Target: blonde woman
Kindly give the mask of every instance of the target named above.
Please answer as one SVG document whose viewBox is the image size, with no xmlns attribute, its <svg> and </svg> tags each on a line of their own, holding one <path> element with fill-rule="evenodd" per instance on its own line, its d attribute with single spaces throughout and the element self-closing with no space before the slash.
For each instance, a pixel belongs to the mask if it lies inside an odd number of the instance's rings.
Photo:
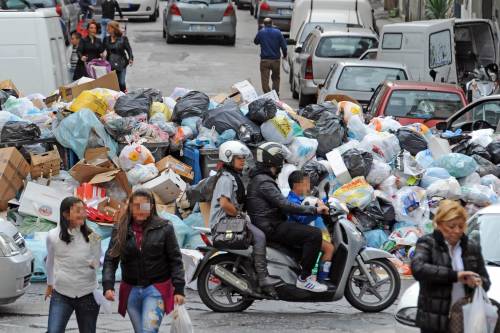
<svg viewBox="0 0 500 333">
<path fill-rule="evenodd" d="M 420 285 L 416 323 L 423 333 L 429 333 L 448 332 L 448 321 L 450 308 L 455 302 L 466 296 L 472 295 L 474 288 L 481 285 L 487 291 L 491 285 L 481 252 L 481 246 L 465 235 L 466 229 L 467 214 L 464 208 L 457 202 L 449 200 L 443 200 L 440 204 L 434 220 L 435 231 L 420 238 L 417 242 L 415 254 L 412 260 L 412 273 Z"/>
</svg>

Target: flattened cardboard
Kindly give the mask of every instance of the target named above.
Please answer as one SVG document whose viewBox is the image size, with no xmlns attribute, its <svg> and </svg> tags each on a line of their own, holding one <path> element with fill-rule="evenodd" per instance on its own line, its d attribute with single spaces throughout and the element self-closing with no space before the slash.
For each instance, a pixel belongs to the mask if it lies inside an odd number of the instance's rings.
<svg viewBox="0 0 500 333">
<path fill-rule="evenodd" d="M 117 72 L 113 71 L 97 79 L 93 80 L 89 82 L 79 84 L 78 82 L 74 82 L 68 85 L 59 88 L 60 94 L 64 102 L 69 102 L 79 96 L 83 91 L 87 90 L 91 90 L 95 88 L 105 88 L 110 89 L 116 91 L 120 91 L 119 85 L 116 73 Z"/>
<path fill-rule="evenodd" d="M 87 161 L 93 161 L 97 159 L 107 159 L 108 157 L 108 153 L 109 149 L 106 147 L 101 147 L 97 148 L 87 148 L 84 154 L 84 159 Z"/>
<path fill-rule="evenodd" d="M 304 130 L 315 127 L 315 122 L 299 115 L 290 107 L 286 104 L 283 104 L 284 108 L 287 113 L 296 121 L 297 121 L 302 128 Z"/>
<path fill-rule="evenodd" d="M 93 177 L 88 183 L 91 184 L 102 184 L 107 183 L 113 181 L 117 182 L 129 196 L 132 192 L 127 177 L 126 173 L 122 170 L 118 169 L 119 170 L 113 170 L 98 174 Z"/>
<path fill-rule="evenodd" d="M 169 156 L 165 157 L 155 164 L 160 173 L 167 169 L 170 169 L 181 176 L 190 181 L 194 180 L 194 175 L 192 169 L 192 167 L 184 163 L 169 155 Z"/>
<path fill-rule="evenodd" d="M 87 183 L 97 175 L 108 172 L 115 169 L 114 167 L 109 167 L 106 162 L 104 165 L 97 165 L 89 164 L 82 160 L 75 165 L 71 168 L 69 172 L 74 179 L 81 183 Z"/>
<path fill-rule="evenodd" d="M 7 207 L 7 202 L 15 197 L 17 192 L 22 188 L 24 179 L 26 178 L 30 171 L 30 166 L 19 151 L 13 147 L 0 149 L 0 210 L 5 210 Z"/>
</svg>

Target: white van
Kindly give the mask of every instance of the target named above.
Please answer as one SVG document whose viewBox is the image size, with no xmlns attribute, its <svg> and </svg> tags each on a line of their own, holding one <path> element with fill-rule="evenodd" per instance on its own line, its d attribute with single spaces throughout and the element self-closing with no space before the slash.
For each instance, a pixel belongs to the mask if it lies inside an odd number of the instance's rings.
<svg viewBox="0 0 500 333">
<path fill-rule="evenodd" d="M 478 19 L 463 20 L 457 19 L 448 19 L 444 20 L 420 21 L 385 25 L 382 30 L 379 46 L 377 52 L 377 60 L 404 62 L 415 81 L 429 81 L 464 84 L 470 80 L 470 73 L 476 68 L 499 62 L 499 53 L 498 34 L 495 26 L 490 20 Z"/>
<path fill-rule="evenodd" d="M 38 93 L 48 95 L 61 86 L 69 82 L 69 74 L 67 66 L 66 50 L 59 17 L 54 9 L 43 9 L 18 11 L 14 10 L 0 10 L 0 31 L 6 32 L 0 34 L 0 79 L 11 79 L 16 85 L 19 90 L 25 94 Z"/>
<path fill-rule="evenodd" d="M 374 31 L 376 31 L 376 26 L 372 8 L 369 0 L 295 0 L 290 29 L 290 40 L 298 41 L 300 36 L 299 34 L 306 24 L 311 22 L 324 23 L 338 23 L 372 29 Z"/>
</svg>

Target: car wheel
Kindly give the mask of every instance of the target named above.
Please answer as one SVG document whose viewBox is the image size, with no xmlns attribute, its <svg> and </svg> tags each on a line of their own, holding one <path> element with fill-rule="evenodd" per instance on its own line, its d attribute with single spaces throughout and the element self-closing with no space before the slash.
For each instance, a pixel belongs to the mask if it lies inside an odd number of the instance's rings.
<svg viewBox="0 0 500 333">
<path fill-rule="evenodd" d="M 149 21 L 152 22 L 156 22 L 156 21 L 158 17 L 158 7 L 153 14 L 149 17 Z"/>
<path fill-rule="evenodd" d="M 173 36 L 172 36 L 166 32 L 166 43 L 168 44 L 172 44 L 176 42 L 176 38 Z"/>
<path fill-rule="evenodd" d="M 292 92 L 292 96 L 294 99 L 298 99 L 299 97 L 299 95 L 296 89 L 295 83 L 293 79 L 292 80 L 292 89 L 291 87 Z"/>
<path fill-rule="evenodd" d="M 164 26 L 163 28 L 163 38 L 165 39 L 167 36 L 166 31 Z"/>
<path fill-rule="evenodd" d="M 304 107 L 310 104 L 314 103 L 314 95 L 306 95 L 301 92 L 300 91 L 299 98 L 299 107 Z"/>
<path fill-rule="evenodd" d="M 236 35 L 235 35 L 231 37 L 224 37 L 225 43 L 227 45 L 234 46 L 236 41 Z"/>
</svg>

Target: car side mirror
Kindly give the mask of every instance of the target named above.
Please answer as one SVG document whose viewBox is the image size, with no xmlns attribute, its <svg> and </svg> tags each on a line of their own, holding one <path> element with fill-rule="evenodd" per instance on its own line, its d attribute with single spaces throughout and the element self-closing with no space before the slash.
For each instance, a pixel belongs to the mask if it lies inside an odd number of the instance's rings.
<svg viewBox="0 0 500 333">
<path fill-rule="evenodd" d="M 447 130 L 447 123 L 445 122 L 440 122 L 436 124 L 436 129 L 440 131 L 444 131 Z"/>
<path fill-rule="evenodd" d="M 293 39 L 287 39 L 286 42 L 287 40 L 287 45 L 295 45 L 296 43 L 297 42 Z"/>
<path fill-rule="evenodd" d="M 433 69 L 431 69 L 429 73 L 429 74 L 435 83 L 435 81 L 437 76 L 437 72 Z"/>
<path fill-rule="evenodd" d="M 302 47 L 300 46 L 298 47 L 296 47 L 294 51 L 296 53 L 301 53 L 302 51 Z"/>
</svg>

